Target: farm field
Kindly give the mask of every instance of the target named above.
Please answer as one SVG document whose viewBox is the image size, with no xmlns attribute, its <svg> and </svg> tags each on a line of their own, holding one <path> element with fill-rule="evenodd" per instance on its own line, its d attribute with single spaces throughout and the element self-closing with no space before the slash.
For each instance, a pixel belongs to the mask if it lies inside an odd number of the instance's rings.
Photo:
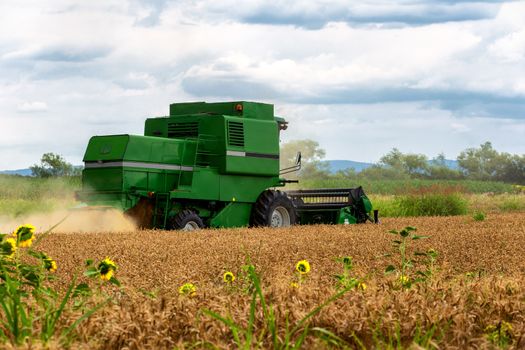
<svg viewBox="0 0 525 350">
<path fill-rule="evenodd" d="M 118 266 L 117 275 L 123 287 L 103 287 L 114 296 L 114 304 L 100 310 L 78 326 L 73 348 L 119 349 L 166 348 L 236 348 L 236 341 L 228 327 L 205 311 L 210 310 L 234 321 L 241 327 L 248 327 L 252 295 L 246 289 L 250 285 L 242 266 L 253 265 L 260 278 L 266 305 L 275 313 L 276 339 L 285 340 L 287 323 L 293 328 L 301 318 L 338 292 L 335 274 L 343 274 L 344 264 L 336 258 L 351 257 L 353 264 L 347 275 L 360 282 L 298 327 L 292 338 L 295 342 L 308 324 L 304 348 L 415 348 L 438 349 L 489 348 L 519 349 L 525 346 L 525 213 L 489 214 L 484 221 L 476 221 L 470 216 L 403 218 L 385 218 L 381 225 L 313 226 L 284 229 L 251 229 L 205 230 L 198 232 L 138 231 L 110 233 L 52 233 L 38 245 L 58 262 L 57 283 L 63 290 L 74 274 L 82 274 L 85 259 L 111 257 Z M 387 231 L 408 226 L 417 227 L 416 233 L 430 238 L 407 241 L 407 254 L 433 249 L 437 254 L 435 262 L 424 259 L 405 271 L 408 284 L 401 285 L 399 270 L 386 276 L 384 272 L 389 265 L 400 266 L 400 254 L 393 249 L 392 241 L 398 237 Z M 275 348 L 267 314 L 258 300 L 254 316 L 253 338 L 245 348 Z M 179 286 L 190 282 L 197 288 L 194 297 L 179 295 Z M 294 267 L 301 259 L 309 262 L 311 271 L 300 278 Z M 231 284 L 223 283 L 223 274 L 229 270 L 238 278 Z M 76 317 L 75 311 L 69 311 L 62 322 L 62 328 Z M 416 282 L 417 270 L 430 271 L 424 281 Z M 246 341 L 246 333 L 239 331 L 239 342 Z"/>
</svg>

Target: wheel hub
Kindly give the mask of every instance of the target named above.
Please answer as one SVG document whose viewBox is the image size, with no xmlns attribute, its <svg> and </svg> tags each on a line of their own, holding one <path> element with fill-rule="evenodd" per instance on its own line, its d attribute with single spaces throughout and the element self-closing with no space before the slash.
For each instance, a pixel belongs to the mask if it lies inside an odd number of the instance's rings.
<svg viewBox="0 0 525 350">
<path fill-rule="evenodd" d="M 277 206 L 273 211 L 271 217 L 271 227 L 287 227 L 291 226 L 290 214 L 289 213 L 287 209 L 281 206 Z"/>
<path fill-rule="evenodd" d="M 199 229 L 199 225 L 195 222 L 194 221 L 190 221 L 186 223 L 186 224 L 182 230 L 185 231 L 192 231 L 197 230 Z"/>
</svg>

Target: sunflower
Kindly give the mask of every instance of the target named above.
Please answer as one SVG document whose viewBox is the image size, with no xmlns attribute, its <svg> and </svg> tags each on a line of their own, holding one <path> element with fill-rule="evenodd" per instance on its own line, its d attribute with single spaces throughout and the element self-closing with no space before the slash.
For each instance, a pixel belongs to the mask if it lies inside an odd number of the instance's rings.
<svg viewBox="0 0 525 350">
<path fill-rule="evenodd" d="M 366 290 L 367 286 L 364 282 L 359 282 L 357 285 L 357 289 L 362 290 L 362 291 Z"/>
<path fill-rule="evenodd" d="M 43 259 L 44 268 L 48 271 L 52 273 L 56 272 L 57 268 L 57 266 L 56 261 L 46 256 Z"/>
<path fill-rule="evenodd" d="M 399 280 L 403 285 L 408 284 L 410 280 L 408 276 L 405 275 L 401 275 L 399 278 Z"/>
<path fill-rule="evenodd" d="M 310 265 L 308 261 L 306 260 L 300 260 L 296 265 L 296 271 L 300 273 L 301 275 L 304 274 L 308 274 L 310 271 Z"/>
<path fill-rule="evenodd" d="M 184 283 L 179 289 L 179 294 L 191 297 L 194 297 L 196 294 L 197 289 L 196 286 L 191 283 Z"/>
<path fill-rule="evenodd" d="M 15 253 L 17 248 L 16 245 L 16 240 L 13 238 L 8 238 L 1 242 L 0 243 L 0 255 L 7 256 L 5 257 L 9 258 L 13 257 Z"/>
<path fill-rule="evenodd" d="M 105 259 L 100 262 L 97 268 L 98 269 L 100 274 L 100 278 L 103 280 L 110 280 L 117 269 L 116 265 L 112 260 L 107 257 Z"/>
<path fill-rule="evenodd" d="M 29 224 L 25 224 L 20 226 L 13 232 L 13 234 L 16 238 L 19 247 L 30 247 L 35 236 L 34 234 L 35 230 L 34 226 Z"/>
<path fill-rule="evenodd" d="M 224 273 L 223 277 L 223 281 L 228 284 L 229 284 L 233 283 L 235 279 L 235 275 L 232 272 L 228 271 Z"/>
</svg>

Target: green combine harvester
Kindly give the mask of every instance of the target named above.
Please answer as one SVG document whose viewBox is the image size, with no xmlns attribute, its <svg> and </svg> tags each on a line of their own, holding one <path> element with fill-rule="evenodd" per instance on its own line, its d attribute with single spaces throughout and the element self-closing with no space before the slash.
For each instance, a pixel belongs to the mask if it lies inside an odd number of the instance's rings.
<svg viewBox="0 0 525 350">
<path fill-rule="evenodd" d="M 239 102 L 211 103 L 200 102 L 171 104 L 169 116 L 146 119 L 144 136 L 126 135 L 93 136 L 90 140 L 83 160 L 85 164 L 82 176 L 82 189 L 76 196 L 90 208 L 117 208 L 135 219 L 139 227 L 150 228 L 191 230 L 207 227 L 227 227 L 260 226 L 284 227 L 296 224 L 330 223 L 335 224 L 377 222 L 377 210 L 372 216 L 372 205 L 361 187 L 350 189 L 326 189 L 289 191 L 285 192 L 275 189 L 297 181 L 287 180 L 281 176 L 301 169 L 300 153 L 295 166 L 279 170 L 279 133 L 287 128 L 287 122 L 282 118 L 274 115 L 274 105 L 241 101 Z"/>
</svg>

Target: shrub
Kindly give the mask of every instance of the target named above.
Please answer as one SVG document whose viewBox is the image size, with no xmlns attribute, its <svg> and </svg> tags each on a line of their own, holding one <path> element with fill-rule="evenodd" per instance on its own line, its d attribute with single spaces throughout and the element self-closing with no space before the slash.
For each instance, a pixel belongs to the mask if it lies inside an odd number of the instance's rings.
<svg viewBox="0 0 525 350">
<path fill-rule="evenodd" d="M 473 219 L 476 221 L 484 221 L 485 219 L 485 214 L 482 212 L 477 212 L 473 215 Z"/>
<path fill-rule="evenodd" d="M 431 187 L 414 191 L 406 195 L 402 195 L 396 198 L 395 201 L 399 209 L 400 216 L 444 216 L 463 215 L 467 213 L 467 201 L 458 193 L 456 188 L 452 187 L 432 186 Z"/>
</svg>

